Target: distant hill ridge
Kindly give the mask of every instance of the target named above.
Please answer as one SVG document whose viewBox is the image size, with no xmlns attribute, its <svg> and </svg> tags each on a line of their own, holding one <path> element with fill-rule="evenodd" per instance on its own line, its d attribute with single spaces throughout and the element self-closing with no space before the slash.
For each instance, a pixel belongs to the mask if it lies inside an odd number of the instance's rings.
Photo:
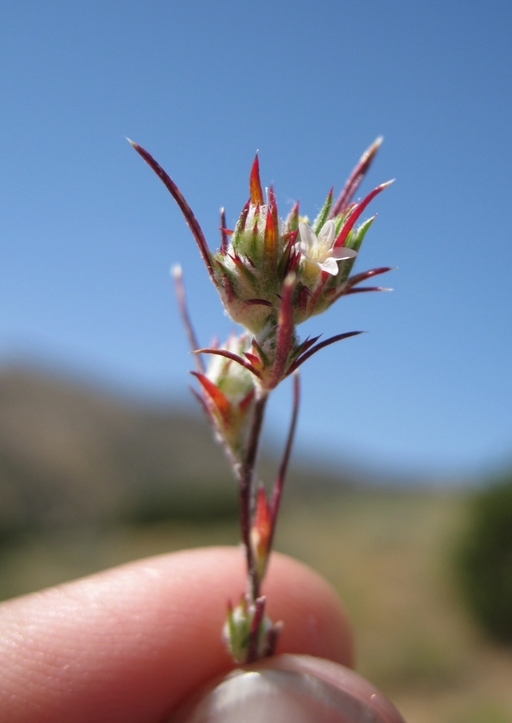
<svg viewBox="0 0 512 723">
<path fill-rule="evenodd" d="M 141 521 L 167 517 L 212 517 L 236 513 L 236 488 L 220 446 L 213 441 L 211 431 L 202 417 L 171 406 L 159 409 L 33 369 L 11 367 L 0 369 L 0 535 L 20 530 L 55 526 L 100 524 L 123 520 Z M 290 486 L 294 491 L 339 486 L 340 478 L 301 465 L 301 470 L 292 470 Z M 264 458 L 261 465 L 263 476 L 274 475 L 276 460 Z"/>
</svg>

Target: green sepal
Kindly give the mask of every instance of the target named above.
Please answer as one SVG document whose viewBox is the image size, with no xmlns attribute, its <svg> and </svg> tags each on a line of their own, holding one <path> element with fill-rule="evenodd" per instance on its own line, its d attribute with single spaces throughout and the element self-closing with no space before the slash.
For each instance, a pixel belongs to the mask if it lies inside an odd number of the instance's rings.
<svg viewBox="0 0 512 723">
<path fill-rule="evenodd" d="M 243 209 L 241 214 L 236 224 L 231 237 L 231 244 L 234 250 L 237 251 L 240 244 L 243 239 L 245 228 L 247 218 L 249 210 L 249 206 L 247 204 Z"/>
<path fill-rule="evenodd" d="M 353 229 L 349 234 L 345 243 L 345 247 L 350 248 L 358 252 L 360 248 L 366 233 L 372 224 L 376 217 L 372 216 L 361 224 L 357 229 Z"/>
<path fill-rule="evenodd" d="M 327 220 L 331 209 L 333 197 L 333 193 L 332 188 L 325 201 L 323 206 L 315 220 L 312 226 L 313 232 L 318 236 L 321 229 Z"/>
<path fill-rule="evenodd" d="M 285 221 L 284 228 L 286 233 L 292 232 L 298 230 L 299 218 L 299 206 L 296 202 L 288 215 Z"/>
<path fill-rule="evenodd" d="M 346 211 L 341 214 L 334 217 L 335 227 L 335 238 L 337 238 L 340 232 L 342 227 L 347 219 L 352 209 L 350 206 Z"/>
<path fill-rule="evenodd" d="M 224 635 L 227 645 L 230 652 L 236 662 L 242 663 L 246 660 L 251 620 L 248 614 L 247 606 L 243 602 L 233 610 L 229 605 Z"/>
</svg>

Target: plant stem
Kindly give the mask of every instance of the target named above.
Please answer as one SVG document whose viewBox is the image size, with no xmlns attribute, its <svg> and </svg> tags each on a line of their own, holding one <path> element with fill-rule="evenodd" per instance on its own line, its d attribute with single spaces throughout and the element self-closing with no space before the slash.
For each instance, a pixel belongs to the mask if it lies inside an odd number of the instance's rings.
<svg viewBox="0 0 512 723">
<path fill-rule="evenodd" d="M 253 489 L 255 468 L 268 394 L 260 391 L 256 399 L 247 445 L 246 454 L 238 474 L 240 488 L 239 493 L 241 538 L 245 547 L 248 577 L 248 593 L 250 603 L 254 603 L 259 596 L 259 581 L 256 570 L 250 535 L 253 511 Z"/>
<path fill-rule="evenodd" d="M 273 491 L 271 506 L 272 528 L 269 543 L 269 549 L 272 549 L 272 545 L 274 536 L 281 498 L 287 471 L 293 444 L 298 417 L 300 398 L 300 383 L 298 371 L 293 374 L 293 408 L 291 421 L 284 452 Z"/>
</svg>

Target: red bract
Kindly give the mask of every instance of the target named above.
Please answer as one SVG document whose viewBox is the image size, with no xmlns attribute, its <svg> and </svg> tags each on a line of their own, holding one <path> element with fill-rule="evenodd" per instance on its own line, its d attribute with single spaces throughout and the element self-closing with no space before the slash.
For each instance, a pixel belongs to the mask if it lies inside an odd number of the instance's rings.
<svg viewBox="0 0 512 723">
<path fill-rule="evenodd" d="M 271 510 L 269 505 L 264 487 L 259 485 L 256 499 L 256 507 L 251 528 L 250 536 L 257 575 L 261 581 L 264 576 L 270 551 L 270 545 L 273 528 L 273 522 Z"/>
</svg>

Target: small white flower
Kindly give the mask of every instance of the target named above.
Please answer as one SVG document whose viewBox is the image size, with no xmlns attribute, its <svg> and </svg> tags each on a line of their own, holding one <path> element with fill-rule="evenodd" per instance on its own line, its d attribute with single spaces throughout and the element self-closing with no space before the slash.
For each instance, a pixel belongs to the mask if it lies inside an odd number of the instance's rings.
<svg viewBox="0 0 512 723">
<path fill-rule="evenodd" d="M 327 220 L 317 236 L 308 224 L 299 221 L 299 232 L 300 236 L 299 249 L 307 264 L 313 264 L 321 270 L 326 272 L 334 276 L 338 274 L 339 268 L 337 261 L 353 258 L 357 255 L 356 251 L 342 246 L 333 249 L 335 238 L 335 224 L 333 220 Z"/>
</svg>

